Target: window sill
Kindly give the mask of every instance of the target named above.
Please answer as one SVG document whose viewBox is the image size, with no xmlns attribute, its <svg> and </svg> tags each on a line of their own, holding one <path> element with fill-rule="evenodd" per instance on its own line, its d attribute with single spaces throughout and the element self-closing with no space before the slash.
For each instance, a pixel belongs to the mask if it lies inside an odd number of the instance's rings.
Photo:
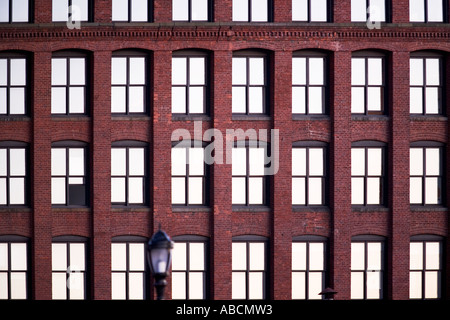
<svg viewBox="0 0 450 320">
<path fill-rule="evenodd" d="M 88 121 L 91 119 L 89 115 L 58 115 L 52 114 L 52 120 L 57 121 Z"/>
<path fill-rule="evenodd" d="M 309 206 L 293 205 L 292 207 L 292 211 L 295 212 L 330 212 L 330 211 L 329 207 L 325 206 Z"/>
<path fill-rule="evenodd" d="M 232 120 L 235 121 L 266 121 L 271 120 L 271 117 L 268 115 L 249 115 L 241 114 L 243 115 L 238 114 L 234 114 L 233 116 L 232 114 Z"/>
<path fill-rule="evenodd" d="M 52 212 L 89 212 L 91 209 L 89 207 L 77 206 L 52 206 Z"/>
<path fill-rule="evenodd" d="M 441 205 L 411 205 L 410 208 L 411 211 L 416 212 L 443 212 L 448 211 L 448 208 Z"/>
<path fill-rule="evenodd" d="M 385 115 L 352 115 L 352 120 L 355 121 L 389 121 L 389 116 Z"/>
<path fill-rule="evenodd" d="M 145 114 L 146 115 L 112 115 L 111 120 L 116 121 L 139 121 L 146 120 L 144 121 L 151 120 L 151 117 Z"/>
<path fill-rule="evenodd" d="M 389 210 L 390 209 L 386 207 L 381 205 L 371 205 L 367 206 L 352 206 L 352 212 L 388 212 Z"/>
<path fill-rule="evenodd" d="M 267 212 L 271 211 L 271 208 L 269 206 L 263 205 L 251 205 L 247 206 L 243 205 L 232 205 L 232 211 L 235 212 Z"/>
<path fill-rule="evenodd" d="M 212 118 L 208 115 L 198 115 L 180 114 L 172 114 L 172 120 L 175 121 L 194 121 L 199 120 L 210 121 L 211 119 Z"/>
<path fill-rule="evenodd" d="M 4 207 L 0 207 L 0 213 L 11 213 L 28 212 L 32 212 L 32 210 L 30 207 L 26 206 L 6 206 Z"/>
<path fill-rule="evenodd" d="M 111 210 L 113 212 L 149 212 L 150 210 L 150 208 L 146 206 L 113 206 Z"/>
<path fill-rule="evenodd" d="M 31 121 L 31 119 L 29 116 L 25 115 L 1 115 L 0 117 L 0 121 L 2 122 L 19 121 Z"/>
<path fill-rule="evenodd" d="M 206 206 L 172 206 L 172 212 L 211 212 L 212 210 L 210 207 Z"/>
<path fill-rule="evenodd" d="M 325 114 L 311 115 L 296 114 L 292 114 L 292 120 L 319 120 L 317 121 L 324 120 L 330 120 L 330 116 Z"/>
<path fill-rule="evenodd" d="M 410 118 L 411 121 L 447 121 L 448 119 L 448 118 L 442 115 L 411 115 Z"/>
</svg>

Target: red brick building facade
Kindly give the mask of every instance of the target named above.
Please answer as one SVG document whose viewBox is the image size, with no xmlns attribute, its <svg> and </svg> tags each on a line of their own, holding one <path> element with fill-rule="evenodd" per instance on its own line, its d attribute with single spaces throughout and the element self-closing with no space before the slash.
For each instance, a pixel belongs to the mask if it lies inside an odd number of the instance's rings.
<svg viewBox="0 0 450 320">
<path fill-rule="evenodd" d="M 208 239 L 205 298 L 232 299 L 232 243 L 242 235 L 266 239 L 264 297 L 268 299 L 292 300 L 292 242 L 302 236 L 319 236 L 326 244 L 326 269 L 322 284 L 336 289 L 335 299 L 347 300 L 352 298 L 352 243 L 363 239 L 383 239 L 382 299 L 405 300 L 410 298 L 410 243 L 417 238 L 440 242 L 440 265 L 438 272 L 439 298 L 448 299 L 450 260 L 448 206 L 450 187 L 448 176 L 450 154 L 447 116 L 450 112 L 450 59 L 449 2 L 443 1 L 443 22 L 410 23 L 409 0 L 388 1 L 386 20 L 379 28 L 369 28 L 365 22 L 351 22 L 351 0 L 328 1 L 327 22 L 292 22 L 292 0 L 269 1 L 268 22 L 232 22 L 232 0 L 209 1 L 209 22 L 172 22 L 172 1 L 164 0 L 150 1 L 148 22 L 113 22 L 111 1 L 95 0 L 89 8 L 89 21 L 71 29 L 63 22 L 52 22 L 52 1 L 37 0 L 29 7 L 29 23 L 6 22 L 0 25 L 0 57 L 25 56 L 27 64 L 26 112 L 22 115 L 0 115 L 0 142 L 18 142 L 25 143 L 28 158 L 24 205 L 0 205 L 0 234 L 6 243 L 18 236 L 26 240 L 28 250 L 27 297 L 31 299 L 52 299 L 52 243 L 63 237 L 82 237 L 87 242 L 85 298 L 99 300 L 112 298 L 111 245 L 113 237 L 136 236 L 149 239 L 159 225 L 172 237 L 194 235 Z M 236 206 L 232 204 L 232 164 L 214 164 L 210 168 L 205 196 L 210 200 L 203 206 L 173 206 L 171 198 L 171 161 L 172 133 L 177 129 L 187 129 L 194 136 L 194 120 L 201 120 L 203 132 L 214 127 L 225 135 L 226 129 L 279 129 L 279 171 L 269 178 L 265 204 L 258 206 Z M 114 142 L 131 140 L 145 143 L 148 152 L 145 197 L 148 201 L 141 206 L 111 205 L 111 148 Z M 201 51 L 207 58 L 206 114 L 193 116 L 172 115 L 172 54 L 183 49 Z M 122 49 L 138 51 L 146 56 L 146 108 L 144 114 L 111 114 L 111 59 Z M 234 54 L 247 48 L 264 55 L 266 63 L 266 113 L 255 115 L 237 115 L 232 112 L 232 59 Z M 87 58 L 85 115 L 52 115 L 52 57 L 65 50 L 75 51 Z M 86 206 L 52 205 L 52 149 L 62 141 L 75 141 L 82 144 L 86 154 Z M 292 205 L 292 150 L 297 142 L 322 142 L 326 147 L 325 201 L 320 206 Z M 292 114 L 292 58 L 305 50 L 326 56 L 326 77 L 325 111 L 321 116 Z M 361 141 L 381 142 L 384 152 L 383 202 L 378 205 L 352 205 L 352 148 Z M 384 111 L 379 114 L 352 114 L 352 56 L 362 52 L 375 52 L 383 58 Z M 440 111 L 432 115 L 410 113 L 410 58 L 418 53 L 438 55 L 441 63 Z M 433 204 L 410 204 L 410 147 L 439 146 L 441 157 L 439 201 Z M 148 298 L 154 297 L 150 285 Z"/>
</svg>

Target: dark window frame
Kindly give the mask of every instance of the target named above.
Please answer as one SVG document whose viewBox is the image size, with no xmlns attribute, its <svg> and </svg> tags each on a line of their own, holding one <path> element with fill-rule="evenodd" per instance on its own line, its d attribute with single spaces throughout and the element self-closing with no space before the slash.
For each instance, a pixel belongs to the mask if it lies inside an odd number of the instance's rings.
<svg viewBox="0 0 450 320">
<path fill-rule="evenodd" d="M 386 54 L 380 52 L 372 51 L 361 51 L 353 53 L 351 59 L 364 59 L 365 63 L 365 81 L 364 85 L 355 85 L 351 84 L 351 88 L 364 88 L 364 113 L 354 113 L 352 110 L 352 115 L 375 116 L 384 116 L 388 115 L 388 99 L 389 95 L 388 74 L 387 65 L 388 67 L 388 58 Z M 381 69 L 382 73 L 382 85 L 369 85 L 369 74 L 368 60 L 373 58 L 381 59 L 382 63 Z M 368 111 L 368 96 L 369 88 L 381 88 L 381 93 L 382 97 L 380 97 L 381 111 Z"/>
<path fill-rule="evenodd" d="M 294 204 L 291 206 L 300 208 L 307 207 L 323 207 L 328 205 L 329 193 L 329 176 L 328 178 L 329 165 L 328 144 L 324 142 L 318 141 L 297 141 L 292 144 L 292 149 L 297 148 L 302 149 L 306 149 L 306 172 L 305 176 L 299 176 L 292 174 L 292 180 L 296 177 L 305 177 L 305 205 L 298 204 Z M 323 151 L 323 175 L 321 176 L 322 180 L 322 204 L 309 204 L 308 202 L 309 198 L 308 181 L 310 177 L 309 172 L 309 164 L 310 160 L 309 155 L 309 149 L 314 149 L 321 148 Z M 311 176 L 316 178 L 320 176 L 318 176 Z"/>
<path fill-rule="evenodd" d="M 26 281 L 26 298 L 20 300 L 27 300 L 31 298 L 31 276 L 32 278 L 31 270 L 31 260 L 30 243 L 30 239 L 26 237 L 22 236 L 14 235 L 0 235 L 0 243 L 6 243 L 8 247 L 8 258 L 7 256 L 8 265 L 7 270 L 0 271 L 0 273 L 7 273 L 8 283 L 7 282 L 8 289 L 7 287 L 8 300 L 13 300 L 11 297 L 11 274 L 15 272 L 25 272 Z M 26 249 L 27 269 L 25 270 L 11 270 L 11 243 L 23 243 L 26 245 Z"/>
<path fill-rule="evenodd" d="M 203 293 L 204 297 L 203 300 L 209 300 L 209 289 L 208 291 L 210 281 L 209 272 L 209 240 L 207 237 L 195 235 L 181 235 L 172 237 L 172 240 L 175 242 L 186 243 L 186 270 L 176 270 L 172 268 L 172 273 L 184 273 L 185 275 L 186 284 L 185 288 L 186 292 L 185 291 L 186 300 L 189 300 L 189 276 L 190 272 L 200 273 L 201 272 L 203 276 Z M 204 246 L 204 271 L 194 270 L 190 271 L 190 248 L 189 243 L 202 243 Z"/>
<path fill-rule="evenodd" d="M 204 208 L 210 206 L 210 192 L 209 194 L 210 186 L 211 166 L 206 163 L 206 149 L 207 143 L 202 141 L 196 140 L 184 140 L 180 141 L 172 142 L 172 148 L 186 148 L 186 168 L 185 175 L 173 175 L 172 170 L 171 171 L 171 178 L 184 178 L 185 182 L 185 204 L 177 204 L 171 203 L 172 208 Z M 189 175 L 189 148 L 202 148 L 204 152 L 204 161 L 203 176 Z M 202 204 L 189 204 L 189 177 L 203 178 L 202 196 L 203 202 Z"/>
<path fill-rule="evenodd" d="M 418 141 L 410 143 L 410 149 L 414 148 L 423 149 L 423 171 L 422 175 L 413 175 L 409 174 L 409 178 L 422 178 L 422 199 L 421 203 L 409 203 L 413 207 L 443 207 L 446 203 L 446 181 L 445 162 L 446 164 L 445 146 L 443 143 L 432 141 Z M 428 148 L 437 148 L 440 150 L 439 169 L 440 175 L 436 176 L 432 175 L 426 175 L 426 159 L 425 150 Z M 429 204 L 425 202 L 426 198 L 426 177 L 438 177 L 438 188 L 440 191 L 440 198 L 438 194 L 438 204 Z"/>
<path fill-rule="evenodd" d="M 28 4 L 28 21 L 13 21 L 12 2 L 15 0 L 8 0 L 9 4 L 9 10 L 8 17 L 8 21 L 6 21 L 0 22 L 0 26 L 2 24 L 9 24 L 24 23 L 28 23 L 32 22 L 33 18 L 32 16 L 34 11 L 34 1 L 31 1 L 27 0 Z"/>
<path fill-rule="evenodd" d="M 65 198 L 65 204 L 53 204 L 52 202 L 52 207 L 56 208 L 67 207 L 80 207 L 82 208 L 90 206 L 90 193 L 89 191 L 90 181 L 88 165 L 89 165 L 89 147 L 87 143 L 79 141 L 60 141 L 52 143 L 51 149 L 65 149 L 66 155 L 66 173 L 64 176 L 60 175 L 55 176 L 51 175 L 51 178 L 65 178 L 66 191 Z M 80 148 L 84 150 L 84 176 L 70 176 L 69 171 L 69 150 L 73 148 L 80 149 Z M 73 177 L 82 177 L 84 180 L 84 204 L 71 204 L 70 201 L 69 178 Z"/>
<path fill-rule="evenodd" d="M 210 114 L 211 106 L 211 100 L 210 70 L 210 58 L 208 53 L 203 51 L 191 50 L 183 50 L 179 51 L 174 51 L 172 54 L 172 58 L 186 58 L 186 85 L 177 85 L 171 84 L 171 88 L 176 87 L 185 87 L 186 89 L 185 106 L 186 104 L 186 112 L 182 113 L 172 113 L 173 116 L 202 116 Z M 204 68 L 205 85 L 191 85 L 190 82 L 190 58 L 204 58 L 205 70 Z M 203 113 L 193 113 L 189 111 L 189 87 L 204 87 L 203 108 Z"/>
<path fill-rule="evenodd" d="M 380 264 L 380 271 L 379 269 L 381 279 L 380 280 L 380 298 L 374 300 L 384 300 L 387 287 L 386 279 L 388 274 L 387 265 L 388 260 L 387 257 L 387 240 L 385 237 L 376 235 L 359 235 L 351 237 L 351 243 L 364 243 L 364 270 L 350 270 L 351 273 L 355 272 L 359 273 L 363 273 L 363 300 L 368 300 L 367 295 L 367 274 L 374 271 L 368 270 L 368 243 L 381 243 L 381 251 L 380 255 L 381 259 Z M 360 300 L 362 299 L 354 299 L 356 300 Z"/>
<path fill-rule="evenodd" d="M 111 91 L 113 87 L 125 87 L 125 112 L 112 112 L 112 104 L 111 107 L 111 114 L 113 117 L 128 116 L 148 116 L 150 112 L 152 105 L 152 100 L 150 96 L 150 88 L 153 80 L 149 78 L 151 74 L 149 70 L 152 62 L 150 54 L 146 52 L 137 50 L 120 50 L 112 53 L 111 60 L 115 58 L 126 58 L 126 84 L 116 84 L 110 83 Z M 145 58 L 145 76 L 144 74 L 145 82 L 143 85 L 130 84 L 130 58 Z M 130 87 L 144 87 L 143 108 L 144 108 L 143 112 L 130 112 L 129 107 L 129 95 Z"/>
<path fill-rule="evenodd" d="M 309 235 L 297 236 L 292 238 L 292 243 L 306 243 L 306 269 L 304 270 L 291 269 L 291 274 L 298 272 L 305 272 L 305 300 L 309 300 L 309 276 L 310 272 L 318 273 L 319 271 L 312 271 L 309 269 L 310 263 L 309 265 L 310 257 L 309 252 L 311 243 L 322 243 L 324 247 L 323 257 L 324 259 L 323 264 L 324 262 L 323 270 L 321 271 L 322 275 L 322 289 L 328 288 L 328 277 L 329 263 L 328 254 L 329 250 L 328 245 L 328 239 L 322 236 Z M 321 300 L 326 299 L 323 294 Z"/>
<path fill-rule="evenodd" d="M 299 117 L 302 116 L 310 116 L 314 117 L 328 115 L 329 113 L 330 90 L 329 81 L 329 62 L 330 64 L 329 54 L 317 51 L 306 50 L 304 51 L 297 51 L 292 54 L 292 59 L 297 58 L 306 58 L 306 71 L 305 78 L 306 84 L 304 85 L 291 84 L 293 89 L 295 87 L 305 87 L 305 113 L 296 113 L 292 112 L 292 114 Z M 323 69 L 323 85 L 310 85 L 309 82 L 310 69 L 309 60 L 312 58 L 324 58 Z M 322 105 L 322 113 L 310 113 L 309 96 L 309 87 L 319 87 L 323 88 Z"/>
<path fill-rule="evenodd" d="M 54 58 L 55 59 L 66 59 L 66 85 L 51 85 L 51 88 L 65 88 L 66 93 L 65 98 L 65 103 L 66 107 L 65 113 L 52 113 L 51 116 L 54 117 L 68 117 L 66 116 L 76 117 L 89 116 L 90 112 L 90 93 L 91 89 L 90 62 L 90 56 L 86 53 L 79 51 L 61 51 L 57 52 L 54 52 L 52 56 L 52 62 Z M 70 85 L 70 59 L 79 59 L 84 58 L 85 68 L 85 85 Z M 69 104 L 70 100 L 69 89 L 73 87 L 77 88 L 84 87 L 84 113 L 71 113 L 69 110 Z"/>
<path fill-rule="evenodd" d="M 7 167 L 7 171 L 6 176 L 0 176 L 6 179 L 6 204 L 1 204 L 0 208 L 20 208 L 29 206 L 29 198 L 30 194 L 29 190 L 30 186 L 30 172 L 29 147 L 27 143 L 18 141 L 0 141 L 0 149 L 7 149 L 6 153 L 7 161 L 6 165 Z M 25 176 L 10 176 L 10 149 L 24 149 L 25 153 Z M 9 198 L 10 190 L 10 181 L 11 177 L 19 177 L 24 179 L 24 204 L 10 204 L 10 196 Z"/>
<path fill-rule="evenodd" d="M 377 141 L 357 141 L 352 143 L 351 147 L 357 149 L 364 149 L 365 154 L 364 157 L 364 171 L 365 171 L 363 176 L 359 175 L 355 176 L 351 175 L 351 178 L 356 177 L 364 179 L 364 200 L 363 204 L 352 204 L 352 207 L 356 208 L 359 207 L 382 207 L 386 206 L 387 202 L 388 180 L 388 174 L 387 151 L 387 144 L 383 142 Z M 381 149 L 382 154 L 381 165 L 381 176 L 372 176 L 368 174 L 368 149 Z M 368 179 L 372 177 L 379 177 L 380 181 L 380 204 L 367 204 L 368 196 L 368 191 L 367 187 L 368 183 Z"/>
<path fill-rule="evenodd" d="M 130 140 L 123 140 L 119 141 L 112 142 L 111 149 L 117 148 L 118 149 L 126 149 L 126 155 L 125 162 L 126 170 L 125 175 L 111 175 L 111 179 L 117 177 L 121 178 L 125 178 L 125 202 L 115 202 L 111 201 L 111 205 L 114 207 L 145 207 L 149 205 L 149 198 L 148 194 L 150 190 L 149 185 L 149 170 L 148 166 L 149 156 L 149 148 L 147 143 L 145 142 Z M 134 148 L 139 148 L 144 150 L 144 176 L 138 176 L 130 175 L 129 170 L 129 150 Z M 129 203 L 128 199 L 129 191 L 128 187 L 129 185 L 129 179 L 134 177 L 139 177 L 143 179 L 143 202 L 138 204 L 133 203 Z"/>
<path fill-rule="evenodd" d="M 83 275 L 84 287 L 84 300 L 88 300 L 90 291 L 89 283 L 90 277 L 89 269 L 88 268 L 90 264 L 89 258 L 90 256 L 89 239 L 84 237 L 78 236 L 58 236 L 52 238 L 52 244 L 60 244 L 62 243 L 66 245 L 66 256 L 68 269 L 70 266 L 70 244 L 76 243 L 80 243 L 84 244 L 84 262 L 85 262 Z M 77 271 L 73 272 L 71 270 L 59 271 L 54 271 L 52 267 L 52 275 L 55 273 L 65 273 L 68 281 L 72 273 L 81 273 L 81 271 Z M 70 300 L 70 290 L 69 286 L 66 286 L 66 300 Z"/>
<path fill-rule="evenodd" d="M 111 265 L 111 274 L 116 273 L 125 274 L 125 281 L 126 283 L 125 288 L 125 292 L 126 296 L 125 300 L 129 300 L 129 275 L 133 273 L 139 273 L 143 274 L 143 300 L 147 300 L 150 299 L 150 292 L 151 286 L 149 286 L 150 275 L 150 271 L 148 266 L 146 254 L 147 246 L 148 239 L 144 237 L 138 236 L 116 236 L 111 239 L 111 244 L 125 244 L 126 248 L 126 271 L 113 271 Z M 144 243 L 144 271 L 130 271 L 129 266 L 130 256 L 129 245 L 135 243 Z"/>
<path fill-rule="evenodd" d="M 263 295 L 262 300 L 269 299 L 270 281 L 269 279 L 270 275 L 269 264 L 270 250 L 269 243 L 269 239 L 263 236 L 251 235 L 232 236 L 232 243 L 246 243 L 246 270 L 232 270 L 232 272 L 239 272 L 237 273 L 245 272 L 245 281 L 246 291 L 244 300 L 249 300 L 249 275 L 253 272 L 258 273 L 262 272 L 263 285 L 262 292 Z M 251 243 L 264 243 L 264 270 L 250 270 L 250 261 L 249 248 Z"/>
</svg>

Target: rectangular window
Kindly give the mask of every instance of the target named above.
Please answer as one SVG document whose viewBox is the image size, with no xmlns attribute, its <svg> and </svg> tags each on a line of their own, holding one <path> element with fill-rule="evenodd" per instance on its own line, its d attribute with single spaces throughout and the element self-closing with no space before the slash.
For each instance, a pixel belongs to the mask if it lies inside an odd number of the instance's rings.
<svg viewBox="0 0 450 320">
<path fill-rule="evenodd" d="M 418 205 L 435 205 L 442 204 L 442 171 L 442 149 L 439 147 L 410 147 L 410 203 Z"/>
<path fill-rule="evenodd" d="M 325 57 L 316 56 L 304 57 L 297 56 L 292 59 L 292 114 L 315 115 L 325 114 L 326 96 L 326 72 L 325 67 L 326 61 Z"/>
<path fill-rule="evenodd" d="M 172 0 L 172 21 L 184 21 L 188 22 L 199 21 L 209 21 L 209 0 Z"/>
<path fill-rule="evenodd" d="M 172 299 L 206 299 L 206 243 L 198 241 L 175 241 L 172 259 Z"/>
<path fill-rule="evenodd" d="M 322 296 L 318 294 L 325 288 L 325 257 L 326 249 L 325 242 L 307 241 L 296 241 L 292 243 L 292 299 L 306 299 L 311 300 L 322 299 Z"/>
<path fill-rule="evenodd" d="M 383 294 L 384 261 L 384 243 L 377 241 L 352 241 L 351 246 L 351 299 L 383 299 Z"/>
<path fill-rule="evenodd" d="M 207 77 L 207 73 L 206 57 L 198 56 L 174 56 L 172 59 L 172 114 L 206 114 L 207 94 L 207 89 L 206 85 Z"/>
<path fill-rule="evenodd" d="M 51 154 L 51 174 L 52 204 L 55 205 L 78 206 L 84 206 L 88 205 L 87 196 L 86 157 L 86 148 L 82 147 L 52 147 Z"/>
<path fill-rule="evenodd" d="M 442 266 L 442 245 L 440 241 L 425 240 L 421 241 L 415 240 L 410 242 L 410 286 L 409 295 L 410 299 L 437 299 L 441 298 Z"/>
<path fill-rule="evenodd" d="M 112 0 L 112 21 L 135 22 L 149 22 L 149 7 L 148 0 Z"/>
<path fill-rule="evenodd" d="M 444 13 L 444 4 L 443 0 L 409 0 L 409 10 L 410 22 L 444 22 L 446 17 Z"/>
<path fill-rule="evenodd" d="M 86 114 L 87 91 L 86 80 L 86 58 L 82 57 L 54 57 L 52 60 L 52 85 L 51 108 L 52 114 L 69 115 Z"/>
<path fill-rule="evenodd" d="M 146 287 L 146 248 L 145 243 L 123 242 L 115 242 L 111 244 L 111 270 L 112 300 L 141 300 L 145 299 Z"/>
<path fill-rule="evenodd" d="M 328 22 L 328 0 L 292 0 L 292 21 L 311 22 Z"/>
<path fill-rule="evenodd" d="M 253 145 L 248 147 L 240 146 L 234 147 L 232 150 L 232 205 L 239 205 L 249 206 L 253 205 L 267 205 L 267 187 L 268 178 L 265 174 L 266 146 L 262 145 Z"/>
<path fill-rule="evenodd" d="M 13 57 L 0 57 L 0 115 L 12 116 L 17 115 L 22 115 L 26 114 L 27 110 L 26 106 L 27 102 L 27 62 L 25 58 Z"/>
<path fill-rule="evenodd" d="M 28 297 L 28 250 L 26 242 L 20 242 L 0 241 L 0 300 L 27 299 Z"/>
<path fill-rule="evenodd" d="M 384 68 L 384 58 L 380 57 L 352 57 L 352 73 L 351 110 L 352 114 L 375 115 L 380 115 L 385 113 L 385 91 Z"/>
<path fill-rule="evenodd" d="M 91 1 L 87 0 L 52 0 L 52 22 L 64 22 L 69 21 L 73 22 L 80 21 L 89 21 L 89 14 Z"/>
<path fill-rule="evenodd" d="M 352 205 L 384 205 L 384 148 L 380 147 L 352 147 L 351 152 L 351 165 L 352 199 Z"/>
<path fill-rule="evenodd" d="M 146 153 L 144 147 L 113 147 L 111 150 L 111 201 L 113 205 L 142 205 L 146 204 L 146 170 L 145 166 L 146 162 Z"/>
<path fill-rule="evenodd" d="M 145 114 L 147 111 L 147 85 L 146 58 L 142 56 L 114 56 L 112 59 L 112 77 L 111 100 L 111 112 L 114 114 Z"/>
<path fill-rule="evenodd" d="M 245 299 L 249 300 L 256 299 L 266 299 L 266 274 L 267 270 L 266 263 L 267 255 L 265 242 L 249 241 L 233 241 L 232 246 L 232 299 Z"/>
<path fill-rule="evenodd" d="M 30 22 L 29 21 L 29 11 L 30 13 L 29 4 L 29 0 L 0 0 L 0 23 Z"/>
<path fill-rule="evenodd" d="M 206 205 L 207 203 L 206 185 L 207 169 L 205 163 L 205 150 L 203 147 L 195 146 L 188 147 L 176 146 L 172 148 L 171 154 L 172 190 L 172 205 L 182 206 L 199 205 Z"/>
<path fill-rule="evenodd" d="M 17 147 L 0 147 L 0 206 L 26 205 L 27 201 L 27 151 L 25 148 Z"/>
<path fill-rule="evenodd" d="M 269 22 L 269 0 L 233 0 L 232 5 L 232 21 L 239 22 Z"/>
<path fill-rule="evenodd" d="M 326 170 L 326 156 L 324 147 L 294 147 L 292 150 L 292 205 L 310 206 L 311 205 L 325 205 L 325 198 L 326 192 L 325 188 Z"/>
<path fill-rule="evenodd" d="M 364 22 L 368 21 L 377 22 L 385 22 L 387 14 L 386 13 L 386 0 L 351 0 L 351 22 Z"/>
<path fill-rule="evenodd" d="M 442 73 L 441 68 L 442 62 L 439 57 L 414 57 L 410 59 L 410 114 L 417 114 L 429 115 L 438 114 L 442 114 L 442 94 L 443 90 L 442 81 Z"/>
<path fill-rule="evenodd" d="M 59 300 L 81 300 L 86 299 L 86 243 L 70 242 L 52 242 L 52 299 Z"/>
<path fill-rule="evenodd" d="M 267 96 L 266 65 L 266 61 L 265 57 L 249 57 L 237 56 L 232 58 L 232 114 L 267 114 Z"/>
</svg>

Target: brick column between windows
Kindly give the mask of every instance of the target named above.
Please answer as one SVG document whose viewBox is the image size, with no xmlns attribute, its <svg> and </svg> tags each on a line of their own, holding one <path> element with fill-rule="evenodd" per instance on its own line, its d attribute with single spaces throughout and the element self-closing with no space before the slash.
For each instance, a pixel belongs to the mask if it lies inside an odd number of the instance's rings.
<svg viewBox="0 0 450 320">
<path fill-rule="evenodd" d="M 272 298 L 278 300 L 286 300 L 291 299 L 291 286 L 292 228 L 291 161 L 292 140 L 288 139 L 289 134 L 279 130 L 279 141 L 271 141 L 271 147 L 274 143 L 278 143 L 279 151 L 278 163 L 279 165 L 279 171 L 270 179 L 273 179 L 272 197 L 270 200 L 273 205 L 272 211 L 273 213 L 272 231 L 273 239 L 270 253 L 272 281 L 271 285 L 273 290 Z M 291 100 L 291 80 L 292 52 L 278 51 L 274 54 L 273 78 L 274 84 L 274 98 L 275 104 L 273 108 L 273 128 L 275 129 L 292 127 Z M 272 160 L 274 160 L 274 155 L 272 154 Z"/>
<path fill-rule="evenodd" d="M 273 1 L 273 22 L 291 22 L 292 20 L 292 0 L 275 0 L 277 1 Z"/>
<path fill-rule="evenodd" d="M 333 1 L 333 22 L 336 23 L 347 23 L 351 22 L 351 0 L 336 0 L 338 1 Z"/>
<path fill-rule="evenodd" d="M 52 1 L 46 0 L 35 0 L 34 3 L 32 10 L 34 10 L 34 18 L 32 14 L 31 17 L 34 23 L 50 23 L 52 20 Z"/>
<path fill-rule="evenodd" d="M 332 98 L 331 105 L 332 133 L 330 159 L 330 175 L 332 190 L 330 190 L 330 208 L 332 212 L 332 234 L 330 240 L 330 284 L 337 292 L 334 299 L 341 300 L 346 300 L 350 299 L 351 236 L 352 227 L 350 223 L 352 214 L 351 207 L 351 124 L 351 52 L 336 51 L 334 55 L 331 68 L 330 80 L 331 95 Z"/>
<path fill-rule="evenodd" d="M 91 149 L 92 159 L 90 162 L 92 178 L 91 185 L 92 226 L 93 234 L 91 246 L 92 246 L 91 255 L 93 299 L 98 300 L 111 299 L 111 259 L 110 255 L 111 251 L 111 193 L 110 182 L 111 162 L 110 158 L 111 138 L 111 106 L 110 98 L 111 68 L 111 52 L 105 51 L 96 51 L 93 55 L 93 65 L 92 73 L 97 81 L 93 81 L 92 104 L 92 144 Z"/>
<path fill-rule="evenodd" d="M 111 22 L 112 14 L 112 1 L 98 0 L 94 0 L 93 11 L 93 18 L 95 22 Z"/>
<path fill-rule="evenodd" d="M 33 115 L 33 141 L 31 149 L 31 167 L 32 172 L 31 179 L 32 189 L 33 227 L 32 260 L 32 278 L 34 282 L 32 289 L 32 298 L 38 300 L 50 300 L 52 297 L 52 275 L 51 254 L 52 232 L 51 187 L 51 178 L 50 174 L 51 170 L 51 132 L 52 128 L 51 123 L 51 95 L 50 91 L 51 83 L 51 52 L 38 52 L 34 54 L 33 69 L 33 76 L 34 82 L 32 85 L 33 102 L 31 114 Z"/>
<path fill-rule="evenodd" d="M 213 56 L 212 89 L 213 87 L 213 126 L 221 132 L 223 136 L 223 153 L 222 164 L 214 163 L 211 185 L 214 187 L 211 191 L 212 198 L 211 237 L 211 281 L 212 287 L 210 290 L 211 299 L 220 300 L 227 300 L 231 299 L 232 282 L 231 280 L 232 266 L 231 262 L 232 234 L 231 175 L 232 177 L 231 164 L 227 164 L 226 151 L 226 129 L 231 127 L 231 89 L 232 51 L 214 51 Z M 217 143 L 222 143 L 218 138 Z"/>
<path fill-rule="evenodd" d="M 409 23 L 409 0 L 394 0 L 396 1 L 391 1 L 391 11 L 392 23 Z"/>
<path fill-rule="evenodd" d="M 213 18 L 214 16 L 214 21 L 219 22 L 231 22 L 232 20 L 232 0 L 224 0 L 222 1 L 212 1 L 214 7 L 214 11 Z"/>
<path fill-rule="evenodd" d="M 172 22 L 172 4 L 173 0 L 154 0 L 153 5 L 153 21 L 157 23 L 164 22 Z"/>
</svg>

